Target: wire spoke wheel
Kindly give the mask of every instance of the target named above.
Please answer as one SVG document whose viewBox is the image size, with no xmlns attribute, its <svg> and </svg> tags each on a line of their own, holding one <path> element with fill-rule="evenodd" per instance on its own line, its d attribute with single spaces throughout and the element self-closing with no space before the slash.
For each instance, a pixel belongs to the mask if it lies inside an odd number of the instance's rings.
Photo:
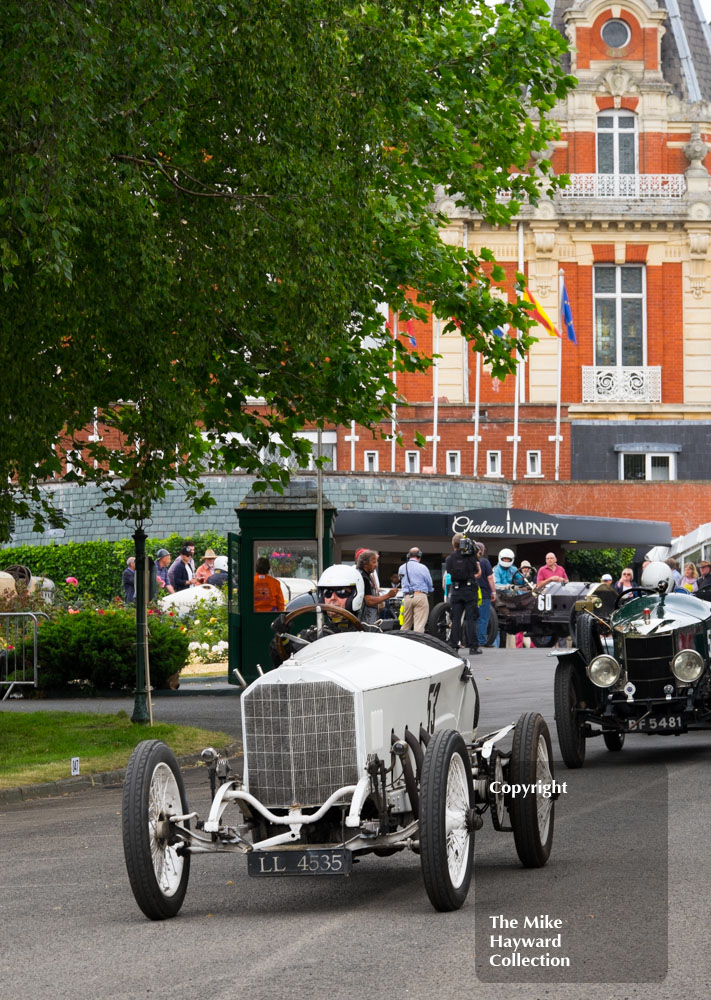
<svg viewBox="0 0 711 1000">
<path fill-rule="evenodd" d="M 130 884 L 139 907 L 151 919 L 164 919 L 176 915 L 181 907 L 187 887 L 191 856 L 183 851 L 183 837 L 170 821 L 171 817 L 188 813 L 182 776 L 173 752 L 159 740 L 141 742 L 135 749 L 128 765 L 124 788 L 122 820 L 124 851 Z"/>
<path fill-rule="evenodd" d="M 514 734 L 510 764 L 509 780 L 511 784 L 529 786 L 529 790 L 524 794 L 520 793 L 511 798 L 509 808 L 516 849 L 522 864 L 527 867 L 541 867 L 546 864 L 551 850 L 553 838 L 555 801 L 552 796 L 553 771 L 551 742 L 548 728 L 542 716 L 537 713 L 524 713 L 518 720 Z"/>
<path fill-rule="evenodd" d="M 441 730 L 431 739 L 426 752 L 422 770 L 420 808 L 420 855 L 425 887 L 431 902 L 437 910 L 448 911 L 460 908 L 466 899 L 471 881 L 473 866 L 474 830 L 470 820 L 470 812 L 473 799 L 473 784 L 468 751 L 461 734 L 453 730 Z"/>
</svg>

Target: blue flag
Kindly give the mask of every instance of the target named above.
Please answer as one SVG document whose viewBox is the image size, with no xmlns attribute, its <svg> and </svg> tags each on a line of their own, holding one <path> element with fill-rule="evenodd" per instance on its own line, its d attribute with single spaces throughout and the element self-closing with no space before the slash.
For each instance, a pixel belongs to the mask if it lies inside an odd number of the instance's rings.
<svg viewBox="0 0 711 1000">
<path fill-rule="evenodd" d="M 577 338 L 573 324 L 572 313 L 565 283 L 563 283 L 561 310 L 561 314 L 562 322 L 567 334 L 568 339 L 577 346 Z"/>
</svg>

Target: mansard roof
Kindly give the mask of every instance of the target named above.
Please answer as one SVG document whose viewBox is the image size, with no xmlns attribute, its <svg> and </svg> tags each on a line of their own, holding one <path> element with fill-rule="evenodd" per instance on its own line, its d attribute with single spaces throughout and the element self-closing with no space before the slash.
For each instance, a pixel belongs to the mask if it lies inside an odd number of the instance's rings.
<svg viewBox="0 0 711 1000">
<path fill-rule="evenodd" d="M 681 100 L 693 103 L 700 101 L 711 101 L 711 31 L 699 0 L 645 0 L 650 10 L 666 10 L 667 16 L 661 45 L 662 71 L 665 81 L 672 86 L 674 92 Z M 549 0 L 551 8 L 551 23 L 566 37 L 566 24 L 563 14 L 571 8 L 581 12 L 588 4 L 588 0 Z M 564 64 L 566 71 L 570 71 L 570 57 L 566 55 Z"/>
</svg>

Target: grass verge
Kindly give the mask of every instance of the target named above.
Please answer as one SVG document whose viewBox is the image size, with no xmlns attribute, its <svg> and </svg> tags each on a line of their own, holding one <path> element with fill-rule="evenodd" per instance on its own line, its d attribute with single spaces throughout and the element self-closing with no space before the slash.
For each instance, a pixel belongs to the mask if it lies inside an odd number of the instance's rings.
<svg viewBox="0 0 711 1000">
<path fill-rule="evenodd" d="M 116 714 L 74 713 L 67 712 L 3 713 L 0 719 L 0 789 L 56 780 L 71 776 L 71 757 L 80 757 L 80 772 L 84 775 L 126 767 L 133 748 L 143 739 L 161 739 L 178 755 L 198 752 L 208 745 L 225 746 L 231 741 L 227 734 L 174 724 L 158 723 L 150 726 L 132 723 L 124 710 Z"/>
</svg>

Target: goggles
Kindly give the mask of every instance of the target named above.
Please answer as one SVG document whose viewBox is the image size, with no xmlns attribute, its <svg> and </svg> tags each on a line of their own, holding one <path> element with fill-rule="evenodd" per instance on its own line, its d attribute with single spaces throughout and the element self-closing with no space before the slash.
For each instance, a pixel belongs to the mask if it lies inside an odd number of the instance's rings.
<svg viewBox="0 0 711 1000">
<path fill-rule="evenodd" d="M 333 596 L 344 599 L 349 597 L 354 593 L 354 589 L 351 587 L 345 587 L 341 588 L 322 588 L 322 596 L 327 599 Z"/>
<path fill-rule="evenodd" d="M 512 564 L 513 560 L 506 558 L 504 558 L 499 560 L 502 565 L 506 565 L 507 566 Z"/>
</svg>

